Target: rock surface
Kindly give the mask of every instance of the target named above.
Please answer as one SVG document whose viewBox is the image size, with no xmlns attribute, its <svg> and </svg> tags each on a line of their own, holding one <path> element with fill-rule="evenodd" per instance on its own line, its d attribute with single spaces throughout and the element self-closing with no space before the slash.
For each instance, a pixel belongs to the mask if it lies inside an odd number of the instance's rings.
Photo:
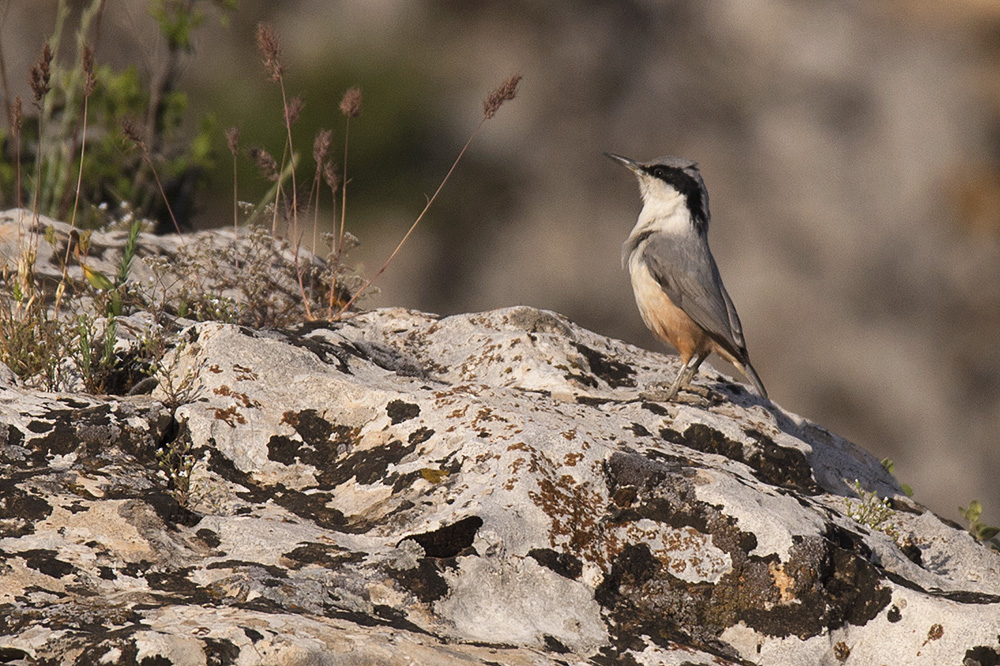
<svg viewBox="0 0 1000 666">
<path fill-rule="evenodd" d="M 712 394 L 676 405 L 647 402 L 640 391 L 676 372 L 674 360 L 590 333 L 551 313 L 523 307 L 443 318 L 405 310 L 374 310 L 341 323 L 310 323 L 275 332 L 208 322 L 186 328 L 175 373 L 197 377 L 190 402 L 169 410 L 161 388 L 149 396 L 121 398 L 30 392 L 0 372 L 0 660 L 20 664 L 899 664 L 1000 664 L 1000 555 L 905 497 L 878 461 L 837 436 L 752 396 L 731 380 L 704 369 L 696 382 Z M 892 500 L 891 530 L 879 531 L 848 518 L 846 500 L 854 480 Z M 162 463 L 165 449 L 182 456 L 169 475 Z"/>
</svg>

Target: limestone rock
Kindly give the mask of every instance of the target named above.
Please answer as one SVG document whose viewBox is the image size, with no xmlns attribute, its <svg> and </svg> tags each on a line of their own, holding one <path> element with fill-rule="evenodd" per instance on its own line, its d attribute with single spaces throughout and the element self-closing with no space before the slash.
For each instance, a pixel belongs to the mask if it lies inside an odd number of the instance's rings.
<svg viewBox="0 0 1000 666">
<path fill-rule="evenodd" d="M 580 329 L 557 314 L 521 307 L 445 318 L 404 310 L 375 310 L 339 323 L 311 323 L 273 332 L 208 322 L 185 329 L 176 372 L 196 376 L 196 391 L 176 410 L 165 408 L 163 390 L 130 399 L 32 392 L 0 376 L 0 662 L 29 664 L 872 664 L 997 664 L 1000 657 L 1000 556 L 907 498 L 877 460 L 843 439 L 753 396 L 728 378 L 704 369 L 696 382 L 711 395 L 676 404 L 651 403 L 639 396 L 650 384 L 673 377 L 674 361 Z M 889 520 L 862 525 L 846 514 L 854 480 L 892 502 Z"/>
</svg>

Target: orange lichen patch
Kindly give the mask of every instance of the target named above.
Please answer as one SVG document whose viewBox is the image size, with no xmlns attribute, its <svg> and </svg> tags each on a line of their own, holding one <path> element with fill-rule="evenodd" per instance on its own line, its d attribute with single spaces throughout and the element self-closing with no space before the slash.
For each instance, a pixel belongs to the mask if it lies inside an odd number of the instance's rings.
<svg viewBox="0 0 1000 666">
<path fill-rule="evenodd" d="M 796 599 L 794 593 L 795 579 L 784 571 L 784 565 L 772 562 L 768 566 L 769 572 L 774 581 L 779 593 L 779 601 L 782 603 L 788 603 Z"/>
<path fill-rule="evenodd" d="M 491 422 L 496 422 L 509 423 L 508 419 L 505 418 L 494 413 L 490 407 L 482 406 L 478 411 L 470 423 L 470 427 L 475 428 L 480 428 L 484 423 Z"/>
<path fill-rule="evenodd" d="M 258 375 L 251 368 L 239 365 L 240 364 L 233 364 L 233 370 L 236 374 L 236 379 L 239 381 L 254 381 L 258 379 Z"/>
<path fill-rule="evenodd" d="M 528 491 L 528 496 L 550 519 L 549 540 L 550 546 L 595 564 L 605 571 L 609 568 L 610 557 L 621 549 L 613 531 L 606 532 L 601 524 L 606 498 L 600 490 L 587 481 L 578 482 L 573 475 L 559 473 L 561 467 L 539 450 L 520 444 L 529 451 L 527 458 L 517 458 L 511 466 L 512 471 L 516 472 L 526 465 L 531 475 L 537 479 L 537 489 Z M 516 474 L 512 474 L 507 483 L 511 485 L 516 481 Z"/>
<path fill-rule="evenodd" d="M 562 436 L 569 441 L 573 441 L 576 437 L 577 432 L 575 428 L 561 433 Z"/>
<path fill-rule="evenodd" d="M 584 458 L 583 454 L 577 453 L 569 453 L 564 456 L 564 464 L 571 467 L 575 466 L 578 462 Z"/>
<path fill-rule="evenodd" d="M 234 405 L 225 409 L 217 408 L 213 409 L 215 419 L 224 421 L 231 427 L 235 428 L 237 423 L 242 424 L 246 423 L 245 417 L 237 411 L 237 407 Z"/>
<path fill-rule="evenodd" d="M 247 394 L 235 391 L 226 385 L 223 385 L 212 390 L 214 394 L 234 398 L 237 400 L 245 407 L 252 408 L 260 408 L 263 406 L 259 402 L 250 398 Z"/>
</svg>

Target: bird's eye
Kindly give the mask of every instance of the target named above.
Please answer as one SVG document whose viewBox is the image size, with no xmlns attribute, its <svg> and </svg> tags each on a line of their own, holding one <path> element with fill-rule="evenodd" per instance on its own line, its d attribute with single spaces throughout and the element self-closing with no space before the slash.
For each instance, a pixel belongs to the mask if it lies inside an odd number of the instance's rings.
<svg viewBox="0 0 1000 666">
<path fill-rule="evenodd" d="M 653 169 L 653 176 L 659 179 L 663 179 L 664 175 L 664 171 L 661 167 L 657 167 Z"/>
</svg>

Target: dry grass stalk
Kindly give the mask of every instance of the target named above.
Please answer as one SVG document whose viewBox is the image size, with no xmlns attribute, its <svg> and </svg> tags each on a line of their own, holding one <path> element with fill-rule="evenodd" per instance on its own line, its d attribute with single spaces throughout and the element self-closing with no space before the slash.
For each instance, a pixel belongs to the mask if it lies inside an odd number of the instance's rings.
<svg viewBox="0 0 1000 666">
<path fill-rule="evenodd" d="M 151 155 L 148 145 L 143 139 L 141 134 L 132 121 L 126 118 L 122 121 L 121 125 L 124 135 L 139 149 L 143 160 L 151 170 L 154 178 L 176 231 L 183 241 L 183 235 L 164 189 Z"/>
<path fill-rule="evenodd" d="M 94 93 L 97 81 L 95 70 L 95 57 L 93 49 L 88 45 L 84 45 L 81 54 L 81 66 L 84 77 L 83 95 L 84 93 L 80 156 L 80 162 L 70 223 L 71 234 L 76 226 L 76 221 L 82 187 L 82 181 L 86 148 L 89 107 L 89 98 Z M 55 303 L 55 310 L 57 314 L 61 300 L 65 291 L 70 251 L 73 243 L 67 240 L 67 246 L 63 261 L 62 277 L 56 292 Z"/>
<path fill-rule="evenodd" d="M 336 318 L 340 317 L 367 288 L 384 272 L 423 218 L 441 191 L 469 147 L 482 128 L 486 121 L 493 118 L 504 102 L 514 99 L 516 95 L 516 88 L 522 77 L 518 74 L 514 74 L 490 94 L 484 102 L 484 116 L 471 134 L 434 193 L 387 260 L 373 276 L 365 281 L 362 285 L 342 307 L 336 314 Z"/>
<path fill-rule="evenodd" d="M 294 163 L 295 158 L 291 128 L 303 106 L 302 100 L 298 98 L 289 102 L 287 96 L 283 78 L 284 67 L 281 61 L 281 51 L 280 44 L 273 29 L 269 24 L 262 22 L 258 24 L 257 36 L 258 46 L 264 58 L 263 63 L 271 81 L 278 83 L 281 92 L 283 113 L 285 121 L 287 135 L 285 152 Z M 298 238 L 298 206 L 296 175 L 294 167 L 290 173 L 291 177 L 292 203 L 291 201 L 292 236 Z M 276 196 L 274 212 L 274 217 L 272 221 L 272 234 L 277 236 L 277 224 L 278 206 L 281 190 L 280 186 Z"/>
<path fill-rule="evenodd" d="M 230 127 L 225 133 L 227 144 L 233 159 L 233 204 L 234 226 L 234 234 L 238 234 L 238 190 L 237 163 L 239 140 L 240 130 L 236 127 Z"/>
<path fill-rule="evenodd" d="M 328 129 L 321 129 L 314 138 L 313 154 L 315 169 L 313 183 L 310 189 L 310 204 L 315 196 L 313 208 L 314 215 L 312 252 L 317 253 L 318 243 L 318 218 L 321 182 L 322 175 L 328 160 L 328 155 L 332 142 L 332 131 Z"/>
<path fill-rule="evenodd" d="M 362 106 L 362 93 L 360 87 L 354 86 L 347 90 L 343 96 L 339 106 L 340 110 L 345 117 L 344 158 L 342 164 L 344 178 L 341 190 L 341 219 L 336 251 L 336 262 L 339 266 L 342 258 L 346 219 L 347 162 L 350 120 L 360 115 Z M 331 312 L 332 310 L 333 294 L 331 290 Z"/>
</svg>

